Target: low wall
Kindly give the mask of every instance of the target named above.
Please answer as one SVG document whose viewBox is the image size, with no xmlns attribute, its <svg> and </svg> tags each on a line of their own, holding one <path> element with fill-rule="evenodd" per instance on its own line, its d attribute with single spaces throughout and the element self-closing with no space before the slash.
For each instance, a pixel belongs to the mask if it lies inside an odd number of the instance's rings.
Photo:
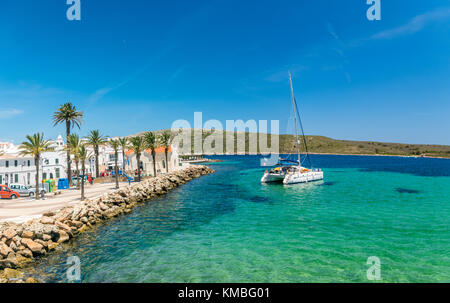
<svg viewBox="0 0 450 303">
<path fill-rule="evenodd" d="M 187 168 L 149 179 L 103 195 L 94 199 L 88 199 L 73 206 L 63 208 L 57 211 L 44 213 L 42 217 L 22 224 L 7 222 L 0 223 L 0 282 L 38 282 L 31 278 L 24 281 L 23 276 L 19 269 L 35 259 L 45 255 L 56 249 L 60 244 L 68 241 L 79 234 L 88 230 L 94 225 L 124 213 L 129 213 L 134 206 L 166 193 L 171 190 L 191 180 L 215 171 L 205 166 L 192 166 Z"/>
</svg>

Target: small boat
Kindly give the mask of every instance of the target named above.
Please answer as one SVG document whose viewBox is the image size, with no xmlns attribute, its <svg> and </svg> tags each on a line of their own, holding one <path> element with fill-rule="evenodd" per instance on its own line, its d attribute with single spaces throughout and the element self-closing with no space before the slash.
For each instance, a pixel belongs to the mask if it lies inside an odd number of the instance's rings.
<svg viewBox="0 0 450 303">
<path fill-rule="evenodd" d="M 294 93 L 291 74 L 289 72 L 289 77 L 291 92 L 295 126 L 296 129 L 297 161 L 290 161 L 292 165 L 283 165 L 283 161 L 285 162 L 290 160 L 280 160 L 279 164 L 275 168 L 265 172 L 260 181 L 264 183 L 273 182 L 281 182 L 286 185 L 290 184 L 305 183 L 314 181 L 323 180 L 324 176 L 322 169 L 312 168 L 312 164 L 309 158 L 307 144 L 299 114 L 297 104 Z M 298 132 L 299 132 L 297 120 L 297 116 L 299 120 L 306 155 L 305 158 L 309 161 L 311 168 L 307 168 L 302 166 L 300 151 L 300 141 Z"/>
</svg>

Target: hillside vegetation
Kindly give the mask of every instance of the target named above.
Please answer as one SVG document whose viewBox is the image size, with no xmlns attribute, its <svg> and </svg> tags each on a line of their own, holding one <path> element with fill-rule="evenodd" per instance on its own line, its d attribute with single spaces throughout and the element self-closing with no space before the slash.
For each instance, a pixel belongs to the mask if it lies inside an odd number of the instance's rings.
<svg viewBox="0 0 450 303">
<path fill-rule="evenodd" d="M 405 144 L 397 143 L 389 143 L 369 141 L 361 141 L 339 140 L 334 139 L 323 136 L 306 136 L 306 140 L 309 153 L 337 154 L 376 155 L 391 155 L 414 156 L 439 157 L 450 158 L 450 146 L 446 145 Z M 279 135 L 279 139 L 280 153 L 297 153 L 297 148 L 294 135 Z M 227 131 L 214 131 L 197 129 L 191 131 L 191 142 L 194 142 L 194 132 L 200 132 L 204 142 L 210 135 L 217 135 L 222 132 L 223 140 L 223 149 L 222 153 L 225 153 Z M 249 133 L 240 133 L 234 132 L 234 153 L 243 153 L 243 150 L 238 150 L 236 142 L 239 133 L 245 138 L 245 153 L 249 153 Z M 211 152 L 205 149 L 202 153 L 209 154 L 222 154 L 219 152 Z M 302 139 L 300 150 L 305 153 L 305 146 Z M 258 138 L 258 144 L 257 153 L 260 153 L 259 144 L 259 135 L 255 134 Z M 267 136 L 268 146 L 270 147 L 271 140 L 270 136 Z M 191 152 L 194 152 L 192 143 Z M 216 147 L 213 142 L 212 147 Z"/>
</svg>

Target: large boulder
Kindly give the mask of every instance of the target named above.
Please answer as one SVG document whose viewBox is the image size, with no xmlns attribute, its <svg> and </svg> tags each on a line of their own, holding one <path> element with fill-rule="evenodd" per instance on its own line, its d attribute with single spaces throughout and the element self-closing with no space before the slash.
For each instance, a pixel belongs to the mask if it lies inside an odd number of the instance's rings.
<svg viewBox="0 0 450 303">
<path fill-rule="evenodd" d="M 2 242 L 0 242 L 0 256 L 4 257 L 5 259 L 12 251 L 13 253 L 13 248 L 12 250 L 9 246 Z"/>
<path fill-rule="evenodd" d="M 30 239 L 26 238 L 25 238 L 23 239 L 22 240 L 22 244 L 23 244 L 30 249 L 34 256 L 35 255 L 39 255 L 45 253 L 43 245 L 40 244 Z"/>
</svg>

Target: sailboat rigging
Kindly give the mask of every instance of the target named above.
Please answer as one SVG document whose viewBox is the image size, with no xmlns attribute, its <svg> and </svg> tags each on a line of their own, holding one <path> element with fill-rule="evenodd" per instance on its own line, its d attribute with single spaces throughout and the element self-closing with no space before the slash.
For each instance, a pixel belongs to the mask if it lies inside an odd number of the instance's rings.
<svg viewBox="0 0 450 303">
<path fill-rule="evenodd" d="M 308 152 L 307 143 L 299 113 L 297 104 L 294 93 L 291 75 L 289 71 L 289 78 L 291 93 L 292 105 L 294 114 L 294 118 L 296 134 L 295 138 L 297 147 L 297 161 L 289 161 L 291 160 L 280 159 L 279 164 L 275 168 L 265 172 L 260 181 L 264 183 L 275 182 L 281 182 L 284 184 L 289 184 L 304 183 L 323 179 L 323 170 L 312 168 L 312 164 Z M 302 167 L 301 154 L 301 142 L 299 138 L 299 133 L 297 117 L 299 121 L 302 134 L 303 142 L 305 146 L 305 160 L 307 159 L 311 168 Z"/>
</svg>

